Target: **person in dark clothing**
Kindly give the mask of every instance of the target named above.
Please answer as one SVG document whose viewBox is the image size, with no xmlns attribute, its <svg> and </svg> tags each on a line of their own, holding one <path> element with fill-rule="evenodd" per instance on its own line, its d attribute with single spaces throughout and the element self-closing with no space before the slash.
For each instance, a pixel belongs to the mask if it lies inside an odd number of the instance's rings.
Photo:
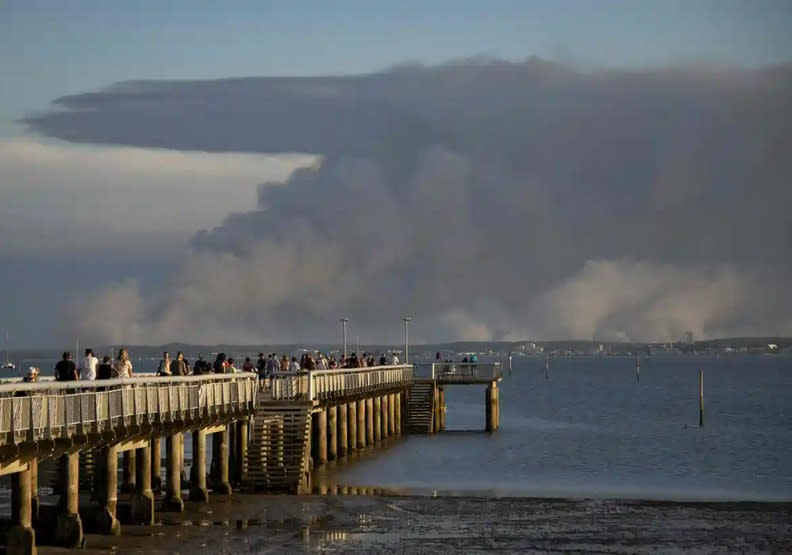
<svg viewBox="0 0 792 555">
<path fill-rule="evenodd" d="M 112 369 L 111 360 L 109 356 L 104 356 L 102 362 L 98 365 L 97 370 L 97 379 L 110 379 L 112 376 Z"/>
<path fill-rule="evenodd" d="M 74 381 L 78 380 L 77 368 L 75 364 L 71 359 L 71 354 L 68 352 L 64 352 L 62 360 L 57 363 L 55 367 L 55 377 L 56 381 Z"/>
<path fill-rule="evenodd" d="M 215 361 L 213 365 L 213 369 L 214 373 L 219 374 L 224 374 L 226 365 L 226 353 L 218 353 Z"/>
<path fill-rule="evenodd" d="M 208 367 L 208 363 L 204 359 L 204 354 L 199 354 L 197 359 L 193 366 L 193 375 L 201 375 L 207 373 L 211 373 Z"/>
<path fill-rule="evenodd" d="M 384 353 L 383 352 L 381 356 L 379 359 L 379 365 L 382 366 L 386 366 L 388 361 Z"/>
</svg>

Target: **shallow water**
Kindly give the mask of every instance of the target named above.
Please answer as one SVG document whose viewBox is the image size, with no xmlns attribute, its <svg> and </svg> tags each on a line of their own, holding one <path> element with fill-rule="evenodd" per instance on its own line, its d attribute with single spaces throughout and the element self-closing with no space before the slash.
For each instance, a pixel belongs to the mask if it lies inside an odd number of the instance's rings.
<svg viewBox="0 0 792 555">
<path fill-rule="evenodd" d="M 610 357 L 554 358 L 546 380 L 543 357 L 514 358 L 513 373 L 500 384 L 501 428 L 495 434 L 484 433 L 484 394 L 481 386 L 448 386 L 446 392 L 448 432 L 402 439 L 352 465 L 343 465 L 319 473 L 319 477 L 344 485 L 395 488 L 409 491 L 478 494 L 501 496 L 598 497 L 693 500 L 792 500 L 792 359 L 772 356 L 737 356 L 725 358 L 677 357 L 642 359 L 640 381 L 636 379 L 634 359 Z M 704 371 L 705 425 L 699 429 L 698 370 Z"/>
</svg>

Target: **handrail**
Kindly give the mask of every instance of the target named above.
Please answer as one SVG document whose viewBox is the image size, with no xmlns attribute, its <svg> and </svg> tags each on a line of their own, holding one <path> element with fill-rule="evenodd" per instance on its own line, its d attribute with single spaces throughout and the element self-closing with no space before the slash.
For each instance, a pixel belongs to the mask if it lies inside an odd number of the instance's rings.
<svg viewBox="0 0 792 555">
<path fill-rule="evenodd" d="M 21 382 L 0 385 L 0 395 L 4 393 L 11 393 L 41 391 L 68 391 L 103 388 L 132 385 L 144 385 L 148 384 L 161 385 L 172 383 L 209 382 L 226 380 L 231 381 L 241 379 L 256 379 L 258 375 L 248 372 L 240 372 L 232 374 L 208 374 L 181 376 L 160 376 L 149 374 L 127 378 L 120 378 L 89 380 L 36 382 Z"/>
<path fill-rule="evenodd" d="M 279 372 L 271 375 L 271 394 L 274 400 L 307 400 L 312 401 L 351 396 L 370 391 L 378 391 L 410 384 L 414 381 L 413 369 L 412 365 L 388 365 L 359 368 L 343 368 L 311 371 L 289 372 Z"/>
<path fill-rule="evenodd" d="M 501 362 L 490 362 L 486 363 L 478 362 L 433 362 L 431 363 L 419 363 L 415 364 L 417 370 L 416 374 L 419 374 L 421 369 L 430 368 L 430 374 L 427 379 L 463 380 L 466 378 L 489 379 L 497 380 L 502 377 Z"/>
</svg>

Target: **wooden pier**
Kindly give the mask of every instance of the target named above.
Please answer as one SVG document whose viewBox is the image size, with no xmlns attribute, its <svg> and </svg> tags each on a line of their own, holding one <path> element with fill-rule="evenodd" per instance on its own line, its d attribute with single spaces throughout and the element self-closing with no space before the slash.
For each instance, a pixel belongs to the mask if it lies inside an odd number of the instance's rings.
<svg viewBox="0 0 792 555">
<path fill-rule="evenodd" d="M 121 528 L 117 514 L 119 491 L 131 493 L 130 518 L 134 523 L 153 524 L 155 510 L 183 511 L 184 437 L 192 441 L 193 457 L 188 500 L 207 503 L 210 494 L 230 495 L 235 482 L 245 491 L 309 493 L 312 468 L 403 434 L 439 432 L 445 428 L 444 388 L 450 385 L 485 384 L 486 430 L 493 431 L 499 427 L 498 384 L 501 378 L 500 364 L 449 364 L 407 365 L 286 373 L 280 373 L 265 381 L 250 373 L 177 377 L 140 377 L 110 380 L 0 385 L 0 474 L 12 476 L 12 527 L 6 535 L 7 553 L 36 553 L 36 530 L 55 530 L 54 543 L 67 547 L 79 547 L 84 541 L 81 510 L 95 512 L 89 519 L 99 533 L 120 534 Z M 47 459 L 57 459 L 60 467 L 58 515 L 54 522 L 39 520 L 38 463 Z M 207 436 L 213 434 L 211 471 L 206 473 Z M 81 507 L 79 492 L 91 491 L 92 508 Z M 160 455 L 163 445 L 166 458 L 165 483 L 160 484 Z M 123 477 L 118 485 L 119 459 Z"/>
</svg>

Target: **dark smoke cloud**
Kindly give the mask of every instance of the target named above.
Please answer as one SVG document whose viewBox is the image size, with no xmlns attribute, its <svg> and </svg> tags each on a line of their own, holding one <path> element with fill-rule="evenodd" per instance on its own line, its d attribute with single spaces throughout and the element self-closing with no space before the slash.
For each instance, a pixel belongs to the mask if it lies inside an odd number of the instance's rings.
<svg viewBox="0 0 792 555">
<path fill-rule="evenodd" d="M 101 293 L 101 303 L 133 305 L 130 325 L 109 335 L 148 340 L 241 338 L 282 340 L 333 338 L 336 317 L 349 314 L 369 340 L 398 337 L 398 318 L 406 312 L 416 316 L 416 328 L 423 339 L 547 337 L 677 339 L 688 329 L 699 335 L 792 333 L 792 295 L 781 285 L 792 273 L 789 175 L 792 169 L 792 66 L 745 69 L 702 66 L 584 73 L 533 58 L 523 63 L 467 61 L 435 67 L 401 67 L 379 74 L 348 77 L 226 79 L 217 81 L 129 82 L 101 92 L 58 98 L 55 111 L 27 118 L 28 125 L 44 134 L 75 141 L 218 151 L 317 153 L 324 156 L 320 166 L 295 172 L 284 187 L 261 187 L 258 206 L 194 237 L 193 250 L 161 299 L 143 300 L 131 282 Z"/>
</svg>

